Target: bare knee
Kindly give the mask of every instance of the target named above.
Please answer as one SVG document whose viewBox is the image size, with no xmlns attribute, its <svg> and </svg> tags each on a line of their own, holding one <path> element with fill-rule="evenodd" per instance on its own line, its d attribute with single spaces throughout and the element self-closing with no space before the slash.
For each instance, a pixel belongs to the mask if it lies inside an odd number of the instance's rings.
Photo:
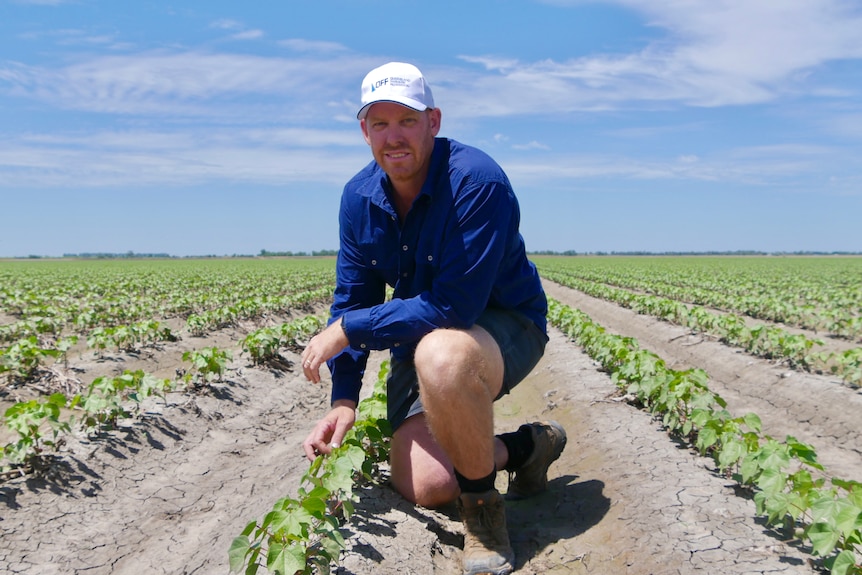
<svg viewBox="0 0 862 575">
<path fill-rule="evenodd" d="M 475 371 L 478 367 L 477 363 L 481 358 L 481 350 L 476 341 L 465 332 L 458 330 L 440 329 L 427 334 L 419 343 L 415 351 L 414 359 L 420 382 L 425 384 L 440 385 L 455 381 L 458 375 L 463 374 L 465 370 Z"/>
<path fill-rule="evenodd" d="M 396 491 L 409 501 L 417 505 L 431 509 L 444 506 L 455 500 L 460 495 L 460 488 L 453 476 L 447 476 L 415 478 L 411 481 L 401 477 L 392 475 L 392 484 Z"/>
<path fill-rule="evenodd" d="M 406 420 L 394 435 L 390 452 L 391 478 L 392 485 L 405 499 L 427 508 L 433 508 L 445 505 L 457 498 L 460 492 L 450 460 L 428 430 L 424 414 L 419 414 Z"/>
</svg>

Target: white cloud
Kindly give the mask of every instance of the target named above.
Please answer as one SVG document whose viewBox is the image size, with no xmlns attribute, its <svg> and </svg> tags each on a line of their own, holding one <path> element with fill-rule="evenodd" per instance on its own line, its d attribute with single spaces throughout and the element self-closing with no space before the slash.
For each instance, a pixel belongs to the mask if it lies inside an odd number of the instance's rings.
<svg viewBox="0 0 862 575">
<path fill-rule="evenodd" d="M 461 56 L 464 61 L 482 66 L 487 73 L 461 72 L 460 90 L 450 92 L 459 112 L 465 115 L 499 115 L 604 110 L 629 106 L 660 105 L 725 106 L 768 102 L 787 93 L 839 97 L 852 97 L 853 93 L 818 84 L 809 73 L 830 61 L 862 58 L 862 12 L 857 4 L 840 0 L 784 0 L 780 2 L 752 2 L 748 0 L 617 0 L 613 1 L 642 14 L 649 25 L 665 30 L 665 36 L 630 54 L 590 54 L 567 60 L 525 62 L 491 56 Z M 584 4 L 578 1 L 554 4 Z M 496 95 L 490 102 L 486 94 Z"/>
<path fill-rule="evenodd" d="M 462 55 L 463 66 L 429 67 L 424 70 L 447 114 L 452 119 L 600 111 L 636 108 L 671 108 L 679 106 L 726 106 L 768 102 L 785 94 L 838 98 L 856 98 L 851 88 L 834 88 L 810 73 L 833 59 L 862 59 L 862 14 L 837 0 L 792 0 L 768 4 L 738 0 L 718 0 L 705 4 L 691 0 L 615 0 L 642 15 L 649 24 L 665 31 L 664 37 L 628 54 L 586 54 L 566 60 L 521 61 L 497 56 Z M 62 107 L 112 113 L 178 114 L 193 115 L 207 114 L 202 105 L 242 94 L 281 98 L 285 108 L 320 115 L 320 103 L 343 102 L 345 94 L 354 94 L 363 71 L 377 63 L 377 58 L 349 56 L 347 48 L 338 42 L 290 38 L 277 43 L 296 55 L 280 57 L 194 51 L 178 52 L 153 52 L 83 59 L 59 69 L 0 63 L 0 86 L 15 94 Z M 224 19 L 211 22 L 211 27 L 235 32 L 233 39 L 256 39 L 264 35 L 262 30 L 247 30 L 241 21 Z M 347 121 L 355 102 L 332 114 Z M 90 41 L 109 42 L 109 36 L 91 36 Z M 308 87 L 313 86 L 315 103 L 308 101 Z"/>
<path fill-rule="evenodd" d="M 709 182 L 721 182 L 727 186 L 752 185 L 768 188 L 797 189 L 807 187 L 812 177 L 812 160 L 801 150 L 782 150 L 778 147 L 740 149 L 714 157 L 684 156 L 673 159 L 641 158 L 630 156 L 571 154 L 556 154 L 542 157 L 541 162 L 531 157 L 528 162 L 516 156 L 509 158 L 499 158 L 501 164 L 512 179 L 520 185 L 533 185 L 571 187 L 575 181 L 587 179 L 660 180 L 669 180 Z"/>
<path fill-rule="evenodd" d="M 252 29 L 247 29 L 243 23 L 229 18 L 221 18 L 221 19 L 210 22 L 210 27 L 219 30 L 238 30 L 238 32 L 230 35 L 230 40 L 256 40 L 263 37 L 267 34 L 262 30 Z"/>
<path fill-rule="evenodd" d="M 247 29 L 243 23 L 232 19 L 219 19 L 210 23 L 210 28 L 225 30 L 239 30 L 230 36 L 230 39 L 235 40 L 252 40 L 262 38 L 265 34 L 264 30 L 256 29 Z"/>
<path fill-rule="evenodd" d="M 304 52 L 327 53 L 347 51 L 346 47 L 340 43 L 327 41 L 317 41 L 296 38 L 292 39 L 279 40 L 278 44 L 284 47 L 297 52 Z"/>
<path fill-rule="evenodd" d="M 117 41 L 116 34 L 96 34 L 83 29 L 67 28 L 61 28 L 44 31 L 31 31 L 19 34 L 17 37 L 25 40 L 40 40 L 44 38 L 50 39 L 58 45 L 66 47 L 83 46 L 88 46 L 95 47 L 106 46 L 112 49 L 123 48 L 129 48 L 130 44 Z"/>
<path fill-rule="evenodd" d="M 0 180 L 5 188 L 68 187 L 72 181 L 77 189 L 111 186 L 131 188 L 149 185 L 196 185 L 225 181 L 278 186 L 301 182 L 324 183 L 338 188 L 371 159 L 359 132 L 291 129 L 261 130 L 240 129 L 185 132 L 106 131 L 93 134 L 69 135 L 29 134 L 16 140 L 4 138 L 0 144 Z M 335 146 L 338 151 L 334 154 L 330 146 Z"/>
<path fill-rule="evenodd" d="M 7 85 L 6 89 L 11 95 L 38 100 L 59 107 L 117 114 L 202 115 L 223 113 L 215 105 L 223 98 L 233 98 L 244 95 L 270 99 L 273 104 L 298 116 L 322 113 L 320 103 L 332 100 L 340 101 L 349 90 L 357 91 L 358 75 L 364 67 L 361 62 L 347 58 L 328 60 L 266 57 L 240 54 L 201 52 L 150 52 L 132 55 L 102 56 L 88 59 L 57 69 L 13 63 L 0 64 L 0 89 Z M 244 114 L 254 113 L 252 107 L 240 105 Z M 320 74 L 321 69 L 326 69 L 328 74 Z"/>
<path fill-rule="evenodd" d="M 75 0 L 10 0 L 16 4 L 22 4 L 39 5 L 54 6 L 62 4 L 68 3 Z"/>
<path fill-rule="evenodd" d="M 784 0 L 780 2 L 751 2 L 747 0 L 717 0 L 707 3 L 691 0 L 646 1 L 642 0 L 619 0 L 623 4 L 646 14 L 652 24 L 667 29 L 673 39 L 679 40 L 679 46 L 672 52 L 677 59 L 696 69 L 763 82 L 783 80 L 791 74 L 833 59 L 862 57 L 862 36 L 859 32 L 862 20 L 858 4 L 837 0 Z"/>
<path fill-rule="evenodd" d="M 841 137 L 859 141 L 862 140 L 862 112 L 858 113 L 849 112 L 847 113 L 841 113 L 820 120 L 820 125 L 826 130 L 831 133 Z"/>
<path fill-rule="evenodd" d="M 261 30 L 255 29 L 253 30 L 248 30 L 234 34 L 230 37 L 235 40 L 249 40 L 262 38 L 266 34 Z"/>
<path fill-rule="evenodd" d="M 238 21 L 230 19 L 219 19 L 210 23 L 210 27 L 216 29 L 231 30 L 240 29 L 244 27 L 242 23 Z"/>
<path fill-rule="evenodd" d="M 511 148 L 518 150 L 550 150 L 550 147 L 537 141 L 533 140 L 526 144 L 513 144 Z"/>
</svg>

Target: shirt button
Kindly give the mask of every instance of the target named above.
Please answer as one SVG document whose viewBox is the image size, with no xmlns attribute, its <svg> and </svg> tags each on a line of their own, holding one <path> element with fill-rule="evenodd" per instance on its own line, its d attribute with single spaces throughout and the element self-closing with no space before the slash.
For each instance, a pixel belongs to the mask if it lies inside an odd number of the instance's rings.
<svg viewBox="0 0 862 575">
<path fill-rule="evenodd" d="M 400 346 L 400 343 L 396 343 L 395 342 L 394 347 L 396 347 L 396 348 Z"/>
<path fill-rule="evenodd" d="M 366 349 L 367 347 L 367 345 L 363 343 L 364 344 L 360 344 L 360 348 L 362 349 Z"/>
<path fill-rule="evenodd" d="M 402 250 L 406 252 L 407 250 L 408 252 L 408 247 L 407 245 L 403 245 L 402 248 Z"/>
<path fill-rule="evenodd" d="M 427 258 L 428 262 L 433 261 L 433 257 L 432 255 L 428 255 Z"/>
<path fill-rule="evenodd" d="M 373 265 L 377 265 L 377 260 L 372 260 L 371 263 Z"/>
</svg>

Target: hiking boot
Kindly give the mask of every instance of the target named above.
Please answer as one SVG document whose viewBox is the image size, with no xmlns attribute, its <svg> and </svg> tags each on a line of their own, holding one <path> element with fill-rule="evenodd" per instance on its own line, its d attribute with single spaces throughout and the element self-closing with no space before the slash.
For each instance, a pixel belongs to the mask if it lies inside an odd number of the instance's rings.
<svg viewBox="0 0 862 575">
<path fill-rule="evenodd" d="M 547 490 L 547 474 L 549 466 L 559 458 L 567 442 L 566 432 L 558 422 L 554 421 L 526 424 L 520 428 L 529 427 L 534 443 L 534 448 L 532 454 L 522 466 L 510 473 L 510 480 L 506 498 L 510 500 L 517 500 L 526 498 Z"/>
<path fill-rule="evenodd" d="M 497 490 L 492 490 L 479 493 L 462 493 L 456 503 L 464 526 L 465 538 L 462 565 L 464 575 L 507 575 L 513 571 L 514 553 L 510 545 L 506 522 L 505 501 Z"/>
</svg>

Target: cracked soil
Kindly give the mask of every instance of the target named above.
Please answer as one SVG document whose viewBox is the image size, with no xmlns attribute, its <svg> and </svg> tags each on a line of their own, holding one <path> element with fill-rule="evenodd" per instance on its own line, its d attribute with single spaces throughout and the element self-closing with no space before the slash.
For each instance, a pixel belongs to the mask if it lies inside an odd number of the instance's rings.
<svg viewBox="0 0 862 575">
<path fill-rule="evenodd" d="M 308 464 L 299 444 L 328 406 L 329 385 L 307 383 L 299 370 L 279 372 L 250 366 L 238 343 L 252 325 L 197 338 L 189 337 L 151 352 L 98 361 L 84 353 L 74 364 L 86 379 L 136 368 L 168 378 L 180 367 L 182 351 L 215 345 L 234 352 L 226 380 L 204 395 L 169 394 L 168 402 L 152 401 L 145 417 L 102 439 L 70 438 L 53 470 L 45 478 L 25 477 L 0 483 L 0 574 L 228 574 L 228 547 L 249 521 L 261 518 L 278 498 L 295 493 Z M 557 330 L 552 327 L 545 356 L 527 380 L 496 405 L 496 426 L 502 432 L 536 419 L 554 419 L 565 425 L 569 438 L 567 448 L 550 470 L 549 491 L 530 500 L 506 503 L 517 574 L 816 574 L 807 551 L 756 519 L 754 503 L 730 481 L 716 474 L 712 462 L 670 438 L 649 414 L 620 400 L 608 375 Z M 787 433 L 813 445 L 831 475 L 862 480 L 860 393 L 828 377 L 793 372 L 653 318 L 643 316 L 547 282 L 548 296 L 584 311 L 611 332 L 632 336 L 675 368 L 702 367 L 710 374 L 710 388 L 726 399 L 731 413 L 755 412 L 763 419 L 764 433 L 782 440 Z M 355 516 L 345 527 L 348 545 L 335 572 L 346 575 L 458 573 L 462 533 L 454 507 L 431 511 L 407 504 L 386 485 L 363 487 Z M 365 387 L 369 389 L 383 354 L 373 355 Z M 507 477 L 499 474 L 499 488 L 505 491 Z M 296 362 L 294 352 L 283 356 Z"/>
</svg>

